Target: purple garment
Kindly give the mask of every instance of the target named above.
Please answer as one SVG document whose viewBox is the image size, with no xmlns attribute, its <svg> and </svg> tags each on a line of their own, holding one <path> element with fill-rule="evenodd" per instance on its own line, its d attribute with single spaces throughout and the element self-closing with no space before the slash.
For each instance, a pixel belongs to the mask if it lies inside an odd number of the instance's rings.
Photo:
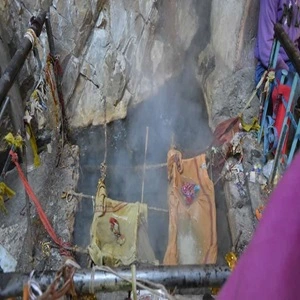
<svg viewBox="0 0 300 300">
<path fill-rule="evenodd" d="M 300 24 L 300 10 L 298 13 L 298 6 L 300 6 L 300 0 L 260 0 L 260 8 L 258 28 L 257 41 L 255 49 L 255 56 L 267 69 L 271 52 L 274 35 L 274 24 L 281 21 L 284 27 L 286 32 L 294 43 L 297 48 L 299 48 L 300 27 L 296 27 L 298 21 Z M 288 70 L 288 67 L 286 63 L 289 59 L 282 47 L 280 51 L 277 64 L 277 69 L 284 69 Z M 290 27 L 288 26 L 287 21 L 287 17 L 283 17 L 284 5 L 285 3 L 288 7 L 292 6 L 293 11 L 293 15 Z"/>
<path fill-rule="evenodd" d="M 220 300 L 251 300 L 255 299 L 290 300 L 299 299 L 300 277 L 300 155 L 298 154 L 272 194 L 269 203 L 264 212 L 263 217 L 258 226 L 253 238 L 245 251 L 239 260 L 237 265 L 231 276 L 223 287 L 217 299 Z"/>
</svg>

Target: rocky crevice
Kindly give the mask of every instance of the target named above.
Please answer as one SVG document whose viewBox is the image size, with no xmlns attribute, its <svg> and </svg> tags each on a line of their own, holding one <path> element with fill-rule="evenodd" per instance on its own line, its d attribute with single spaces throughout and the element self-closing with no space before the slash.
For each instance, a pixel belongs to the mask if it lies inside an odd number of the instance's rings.
<svg viewBox="0 0 300 300">
<path fill-rule="evenodd" d="M 211 23 L 212 31 L 210 43 L 205 50 L 200 53 L 198 61 L 199 67 L 198 78 L 199 82 L 203 89 L 211 128 L 215 128 L 217 124 L 226 119 L 237 116 L 243 109 L 254 87 L 254 72 L 255 60 L 253 55 L 257 28 L 259 1 L 252 1 L 250 6 L 249 0 L 238 1 L 234 0 L 227 1 L 226 3 L 219 0 L 214 0 L 212 4 Z M 251 106 L 244 113 L 245 120 L 249 120 L 258 114 L 259 101 L 252 101 Z"/>
</svg>

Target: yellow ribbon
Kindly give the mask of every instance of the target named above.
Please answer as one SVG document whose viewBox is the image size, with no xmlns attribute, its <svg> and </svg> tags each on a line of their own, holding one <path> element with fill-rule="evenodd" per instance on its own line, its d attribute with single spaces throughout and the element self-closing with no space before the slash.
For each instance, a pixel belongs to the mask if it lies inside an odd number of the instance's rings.
<svg viewBox="0 0 300 300">
<path fill-rule="evenodd" d="M 4 204 L 4 201 L 6 197 L 11 198 L 14 196 L 15 196 L 15 192 L 7 186 L 4 182 L 0 182 L 0 209 L 3 213 L 7 214 L 8 212 Z"/>
<path fill-rule="evenodd" d="M 39 97 L 38 92 L 37 90 L 34 90 L 31 95 L 31 98 L 35 100 L 36 101 L 38 101 Z"/>
<path fill-rule="evenodd" d="M 25 126 L 26 131 L 30 138 L 30 142 L 33 153 L 34 159 L 34 166 L 36 167 L 40 166 L 41 162 L 40 163 L 40 158 L 38 154 L 38 151 L 35 136 L 34 136 L 32 128 L 30 124 L 26 123 Z"/>
<path fill-rule="evenodd" d="M 4 138 L 4 139 L 10 146 L 14 146 L 16 148 L 22 148 L 23 144 L 23 140 L 22 138 L 18 133 L 15 137 L 11 132 L 7 134 Z"/>
</svg>

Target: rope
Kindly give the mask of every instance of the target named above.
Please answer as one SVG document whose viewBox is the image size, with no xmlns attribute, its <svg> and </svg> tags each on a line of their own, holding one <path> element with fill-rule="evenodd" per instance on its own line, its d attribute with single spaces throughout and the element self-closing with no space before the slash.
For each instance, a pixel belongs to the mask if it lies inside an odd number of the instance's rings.
<svg viewBox="0 0 300 300">
<path fill-rule="evenodd" d="M 78 193 L 72 190 L 68 190 L 70 191 L 63 192 L 61 196 L 62 199 L 67 199 L 65 200 L 69 202 L 71 201 L 73 196 L 81 198 L 85 198 L 95 200 L 95 196 L 85 194 L 81 193 Z M 148 206 L 148 210 L 156 211 L 165 213 L 169 213 L 169 211 L 167 209 L 155 207 Z M 108 210 L 104 210 L 107 212 L 115 212 L 121 209 L 127 205 L 127 204 L 119 208 L 120 204 L 116 205 L 118 206 L 112 207 L 112 209 L 110 209 L 109 210 L 110 206 L 108 206 Z M 118 208 L 117 210 L 115 209 Z"/>
<path fill-rule="evenodd" d="M 53 281 L 48 287 L 46 291 L 36 299 L 42 300 L 55 299 L 62 299 L 62 297 L 69 294 L 71 299 L 77 298 L 77 297 L 73 280 L 73 277 L 77 269 L 81 269 L 81 268 L 75 261 L 68 259 L 67 259 L 65 263 L 57 273 Z"/>
<path fill-rule="evenodd" d="M 169 294 L 165 287 L 161 284 L 157 284 L 147 280 L 137 280 L 136 278 L 136 286 L 141 289 L 149 291 L 152 295 L 154 295 L 158 297 L 162 297 L 169 300 L 174 300 L 173 296 Z M 92 269 L 91 275 L 91 279 L 89 287 L 91 293 L 92 291 L 93 294 L 94 290 L 95 270 L 99 270 L 101 271 L 108 272 L 125 281 L 130 283 L 132 286 L 132 277 L 130 278 L 125 277 L 119 274 L 109 267 L 107 266 L 94 266 Z"/>
<path fill-rule="evenodd" d="M 34 269 L 30 274 L 29 279 L 26 286 L 25 285 L 24 291 L 25 293 L 25 289 L 28 289 L 28 295 L 30 300 L 37 300 L 40 295 L 41 297 L 43 293 L 42 292 L 41 288 L 39 284 L 34 278 Z"/>
<path fill-rule="evenodd" d="M 33 29 L 29 28 L 26 32 L 24 36 L 24 38 L 25 38 L 29 39 L 30 43 L 31 41 L 32 47 L 34 47 L 36 42 L 37 38 L 35 31 Z"/>
<path fill-rule="evenodd" d="M 274 71 L 265 71 L 261 78 L 250 97 L 246 104 L 242 110 L 239 115 L 242 115 L 247 108 L 248 108 L 255 97 L 257 93 L 257 92 L 267 77 L 268 79 L 268 83 L 273 77 Z M 275 74 L 274 77 L 275 79 Z"/>
<path fill-rule="evenodd" d="M 10 154 L 13 162 L 16 166 L 18 173 L 26 191 L 29 197 L 33 202 L 36 208 L 38 214 L 45 228 L 49 235 L 56 244 L 64 251 L 65 251 L 64 254 L 69 255 L 64 248 L 67 243 L 64 243 L 56 234 L 45 213 L 39 201 L 33 191 L 26 178 L 18 161 L 18 157 L 17 153 L 16 153 L 11 150 L 10 149 Z"/>
</svg>

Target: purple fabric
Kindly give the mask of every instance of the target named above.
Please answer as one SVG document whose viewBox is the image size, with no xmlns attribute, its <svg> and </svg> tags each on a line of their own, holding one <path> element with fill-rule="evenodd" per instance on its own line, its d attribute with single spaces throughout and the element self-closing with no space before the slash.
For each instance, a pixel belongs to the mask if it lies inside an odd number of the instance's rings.
<svg viewBox="0 0 300 300">
<path fill-rule="evenodd" d="M 297 48 L 299 48 L 300 27 L 295 27 L 297 20 L 300 21 L 300 10 L 297 17 L 297 5 L 300 6 L 300 0 L 260 0 L 260 8 L 258 28 L 257 41 L 255 49 L 255 56 L 266 68 L 268 67 L 269 59 L 271 52 L 274 34 L 274 24 L 278 22 L 282 19 L 284 4 L 293 6 L 293 16 L 290 27 L 288 27 L 287 22 L 287 18 L 283 18 L 282 22 L 286 32 L 294 43 Z M 277 68 L 280 69 L 284 69 L 288 70 L 288 67 L 285 62 L 289 60 L 284 50 L 281 47 L 280 52 L 278 59 Z"/>
<path fill-rule="evenodd" d="M 217 299 L 220 300 L 242 300 L 264 299 L 281 300 L 298 299 L 299 295 L 300 281 L 300 155 L 297 155 L 272 194 L 268 205 L 265 211 L 252 240 L 244 253 L 239 260 L 237 265 L 231 276 L 223 287 Z"/>
</svg>

